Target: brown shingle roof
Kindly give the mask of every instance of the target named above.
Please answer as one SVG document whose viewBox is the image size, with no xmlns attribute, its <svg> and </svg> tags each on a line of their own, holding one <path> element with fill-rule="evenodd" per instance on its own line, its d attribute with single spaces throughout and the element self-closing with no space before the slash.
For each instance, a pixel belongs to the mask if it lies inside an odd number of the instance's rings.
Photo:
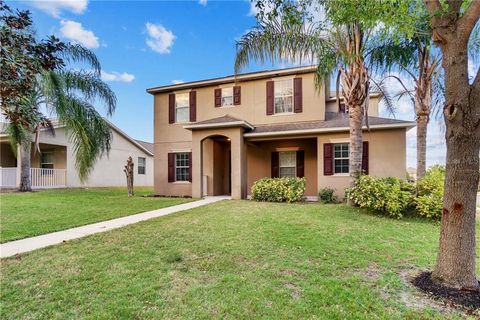
<svg viewBox="0 0 480 320">
<path fill-rule="evenodd" d="M 227 114 L 221 117 L 214 118 L 198 122 L 194 123 L 197 125 L 212 124 L 218 124 L 223 123 L 234 122 L 243 121 L 243 120 L 233 117 Z"/>
<path fill-rule="evenodd" d="M 211 128 L 230 127 L 242 127 L 248 130 L 251 130 L 255 128 L 251 124 L 244 120 L 239 119 L 231 116 L 227 114 L 221 117 L 214 118 L 185 125 L 184 128 L 190 130 L 207 129 Z"/>
<path fill-rule="evenodd" d="M 135 138 L 136 143 L 137 142 L 141 145 L 151 153 L 153 154 L 154 152 L 154 144 L 152 143 L 139 140 L 136 140 Z"/>
<path fill-rule="evenodd" d="M 255 129 L 248 134 L 270 133 L 294 131 L 311 130 L 332 129 L 333 132 L 336 129 L 348 129 L 349 123 L 348 114 L 326 112 L 326 120 L 309 121 L 275 124 L 268 124 L 255 126 Z M 369 126 L 373 127 L 378 126 L 386 126 L 390 125 L 395 126 L 400 126 L 411 127 L 415 126 L 415 122 L 394 119 L 377 117 L 369 117 Z M 365 119 L 364 124 L 365 126 Z"/>
</svg>

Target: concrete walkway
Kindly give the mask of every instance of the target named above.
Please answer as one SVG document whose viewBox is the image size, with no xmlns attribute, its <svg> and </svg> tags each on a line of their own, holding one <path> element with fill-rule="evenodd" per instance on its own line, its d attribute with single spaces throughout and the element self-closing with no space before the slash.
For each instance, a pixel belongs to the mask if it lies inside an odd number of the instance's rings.
<svg viewBox="0 0 480 320">
<path fill-rule="evenodd" d="M 53 245 L 61 243 L 65 241 L 84 237 L 90 235 L 115 229 L 150 219 L 163 216 L 182 211 L 206 205 L 231 198 L 228 196 L 215 196 L 213 197 L 206 197 L 205 199 L 164 208 L 105 221 L 51 233 L 29 238 L 9 242 L 0 244 L 0 258 L 10 257 L 17 254 L 31 251 Z"/>
</svg>

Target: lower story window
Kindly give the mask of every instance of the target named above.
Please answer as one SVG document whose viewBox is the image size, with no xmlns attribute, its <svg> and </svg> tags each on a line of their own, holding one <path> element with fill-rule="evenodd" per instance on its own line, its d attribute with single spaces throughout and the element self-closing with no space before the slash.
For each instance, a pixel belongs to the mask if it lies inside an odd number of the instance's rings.
<svg viewBox="0 0 480 320">
<path fill-rule="evenodd" d="M 334 174 L 345 173 L 349 173 L 349 144 L 347 143 L 337 143 L 339 144 L 334 144 Z"/>
<path fill-rule="evenodd" d="M 189 153 L 176 153 L 175 156 L 175 180 L 178 181 L 189 181 Z"/>
<path fill-rule="evenodd" d="M 43 169 L 54 169 L 53 152 L 54 151 L 45 151 L 41 153 L 40 162 L 40 167 Z"/>
<path fill-rule="evenodd" d="M 144 176 L 146 169 L 146 158 L 144 157 L 138 157 L 138 174 L 143 174 Z"/>
<path fill-rule="evenodd" d="M 294 151 L 288 151 L 286 152 L 279 152 L 279 176 L 282 177 L 296 177 L 296 152 Z"/>
</svg>

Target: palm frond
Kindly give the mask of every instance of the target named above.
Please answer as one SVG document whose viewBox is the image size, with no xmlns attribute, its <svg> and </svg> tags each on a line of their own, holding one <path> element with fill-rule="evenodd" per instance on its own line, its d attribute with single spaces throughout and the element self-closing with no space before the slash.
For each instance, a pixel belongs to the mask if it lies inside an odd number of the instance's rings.
<svg viewBox="0 0 480 320">
<path fill-rule="evenodd" d="M 320 48 L 326 45 L 317 25 L 313 23 L 307 25 L 303 24 L 292 24 L 280 19 L 262 21 L 248 33 L 244 35 L 237 43 L 237 52 L 235 62 L 235 74 L 237 74 L 247 65 L 253 60 L 261 62 L 270 61 L 297 61 L 301 62 L 307 58 L 312 60 L 316 58 Z"/>
<path fill-rule="evenodd" d="M 54 72 L 50 72 L 48 80 L 49 85 L 49 90 L 53 90 L 55 92 L 63 92 L 80 95 L 89 102 L 92 103 L 97 99 L 104 103 L 106 108 L 107 114 L 110 115 L 114 112 L 116 105 L 116 96 L 109 86 L 93 73 L 83 71 L 67 70 L 66 71 Z M 60 90 L 53 89 L 56 85 Z"/>
<path fill-rule="evenodd" d="M 68 43 L 70 44 L 66 44 L 65 48 L 62 52 L 64 60 L 71 62 L 78 63 L 87 63 L 88 65 L 93 71 L 96 76 L 100 76 L 101 68 L 100 62 L 94 53 L 90 50 L 79 44 Z"/>
<path fill-rule="evenodd" d="M 17 147 L 22 143 L 26 142 L 30 142 L 31 140 L 30 132 L 21 125 L 17 123 L 12 122 L 8 122 L 5 128 L 5 132 L 8 136 L 11 148 L 16 157 L 17 155 Z"/>
<path fill-rule="evenodd" d="M 371 91 L 376 92 L 380 92 L 380 103 L 383 103 L 390 114 L 395 117 L 396 108 L 393 102 L 392 96 L 388 90 L 384 78 L 380 81 L 376 81 L 375 79 L 371 78 L 370 80 L 372 83 L 371 87 Z"/>
<path fill-rule="evenodd" d="M 76 168 L 79 174 L 81 181 L 85 181 L 96 162 L 102 155 L 109 152 L 111 145 L 112 135 L 110 127 L 107 122 L 95 109 L 93 105 L 73 95 L 63 95 L 58 103 L 57 114 L 60 121 L 65 124 L 68 137 L 73 142 Z"/>
</svg>

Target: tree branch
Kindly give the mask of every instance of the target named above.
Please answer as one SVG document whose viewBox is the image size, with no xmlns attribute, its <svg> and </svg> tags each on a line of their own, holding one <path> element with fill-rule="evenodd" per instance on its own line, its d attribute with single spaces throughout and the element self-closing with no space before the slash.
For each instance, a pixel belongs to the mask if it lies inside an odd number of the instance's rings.
<svg viewBox="0 0 480 320">
<path fill-rule="evenodd" d="M 468 39 L 475 25 L 479 19 L 480 15 L 480 1 L 474 0 L 470 4 L 466 10 L 464 15 L 462 16 L 458 22 L 459 30 L 463 38 L 468 41 Z"/>
<path fill-rule="evenodd" d="M 442 9 L 441 6 L 440 1 L 438 0 L 424 0 L 425 5 L 427 8 L 428 12 L 432 15 L 436 13 Z"/>
</svg>

